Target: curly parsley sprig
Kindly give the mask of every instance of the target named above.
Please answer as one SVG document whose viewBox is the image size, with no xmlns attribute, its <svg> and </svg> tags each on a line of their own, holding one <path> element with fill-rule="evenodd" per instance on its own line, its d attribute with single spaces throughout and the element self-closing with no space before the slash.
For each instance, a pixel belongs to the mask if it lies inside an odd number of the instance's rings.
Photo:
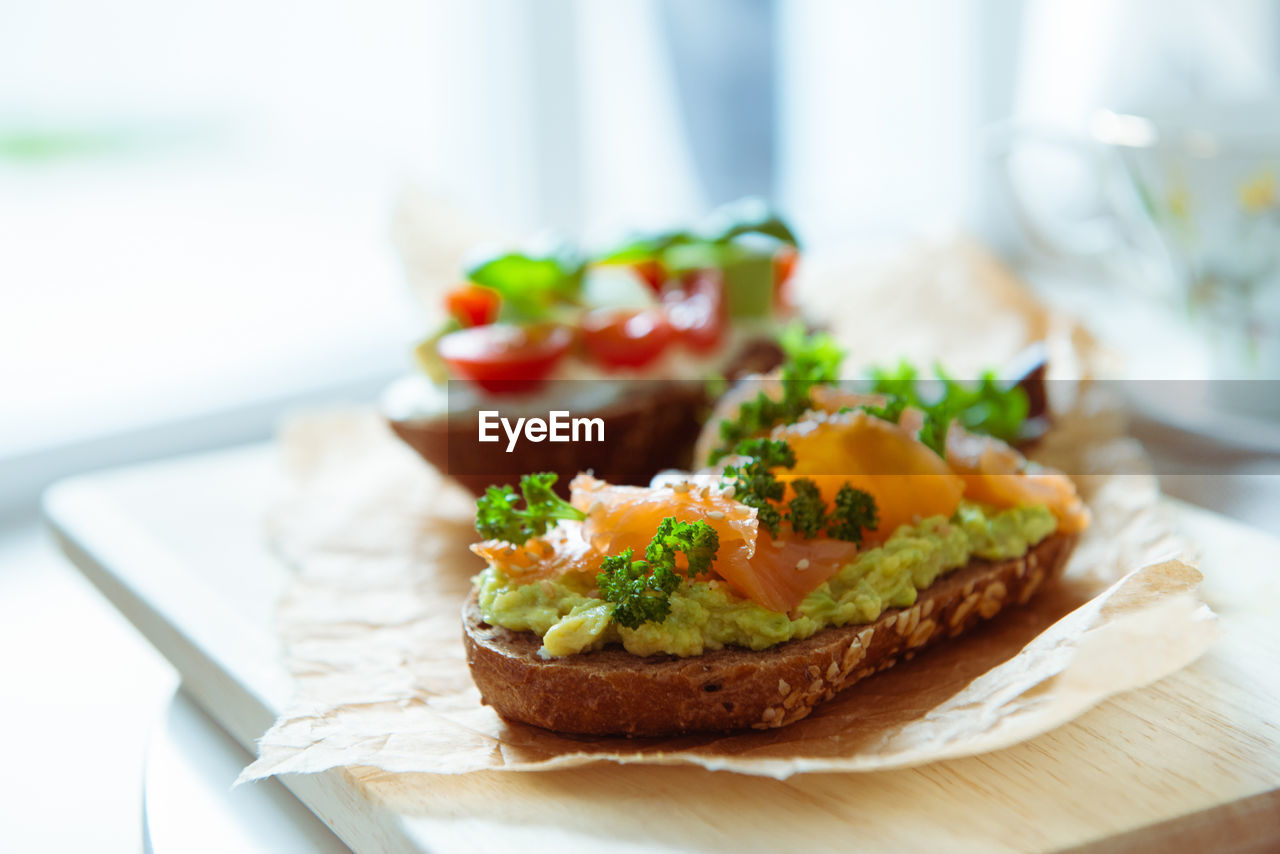
<svg viewBox="0 0 1280 854">
<path fill-rule="evenodd" d="M 761 526 L 776 536 L 782 521 L 782 514 L 773 503 L 783 499 L 785 487 L 771 471 L 775 468 L 792 468 L 797 463 L 794 451 L 786 441 L 762 439 L 741 440 L 734 449 L 734 454 L 747 458 L 743 464 L 726 466 L 722 476 L 733 485 L 735 500 L 757 510 L 757 518 Z"/>
<path fill-rule="evenodd" d="M 648 545 L 643 560 L 633 560 L 633 551 L 629 548 L 618 555 L 606 557 L 597 576 L 597 585 L 603 600 L 613 603 L 612 618 L 622 626 L 635 629 L 645 622 L 663 622 L 670 613 L 670 596 L 680 584 L 680 576 L 677 572 L 677 554 L 684 554 L 686 561 L 686 573 L 690 578 L 709 572 L 719 547 L 718 533 L 705 521 L 681 522 L 672 517 L 665 517 Z"/>
<path fill-rule="evenodd" d="M 977 384 L 961 383 L 946 373 L 940 365 L 935 365 L 934 373 L 941 387 L 939 394 L 928 396 L 916 367 L 904 360 L 894 368 L 874 367 L 872 371 L 872 391 L 886 396 L 887 401 L 883 407 L 863 406 L 859 408 L 874 416 L 897 423 L 906 406 L 918 408 L 925 414 L 920 431 L 921 441 L 944 458 L 946 438 L 951 422 L 956 420 L 966 429 L 1014 442 L 1020 435 L 1029 411 L 1029 401 L 1026 391 L 1019 386 L 1002 383 L 992 371 L 984 372 Z"/>
<path fill-rule="evenodd" d="M 830 537 L 856 543 L 862 543 L 864 530 L 875 530 L 879 523 L 877 509 L 873 495 L 846 484 L 838 490 L 832 512 L 826 517 L 826 530 Z"/>
<path fill-rule="evenodd" d="M 787 517 L 793 529 L 807 539 L 815 538 L 826 528 L 827 506 L 816 484 L 808 478 L 800 478 L 791 482 L 791 488 L 794 495 L 788 503 Z"/>
<path fill-rule="evenodd" d="M 837 381 L 839 369 L 844 354 L 827 333 L 808 334 L 802 325 L 794 324 L 783 333 L 780 342 L 787 358 L 781 369 L 782 398 L 776 399 L 761 390 L 754 399 L 743 402 L 734 420 L 722 420 L 719 427 L 722 445 L 711 453 L 711 463 L 717 462 L 732 451 L 742 441 L 767 430 L 777 424 L 794 422 L 812 407 L 811 391 L 814 386 L 831 384 Z"/>
<path fill-rule="evenodd" d="M 833 508 L 830 512 L 816 484 L 808 478 L 799 478 L 791 482 L 793 497 L 788 504 L 787 519 L 793 530 L 806 539 L 813 539 L 824 533 L 831 538 L 861 544 L 865 529 L 875 529 L 878 524 L 878 513 L 873 496 L 846 483 L 838 490 Z"/>
<path fill-rule="evenodd" d="M 587 515 L 556 495 L 553 487 L 559 477 L 554 473 L 546 472 L 526 475 L 521 479 L 519 495 L 510 485 L 488 487 L 485 494 L 477 500 L 476 529 L 483 538 L 501 540 L 517 545 L 523 545 L 530 538 L 543 535 L 559 520 L 583 520 Z M 525 506 L 521 508 L 515 505 L 523 497 Z"/>
<path fill-rule="evenodd" d="M 777 468 L 790 469 L 796 465 L 795 451 L 784 440 L 750 439 L 739 443 L 734 450 L 735 455 L 747 458 L 743 463 L 725 467 L 724 476 L 733 487 L 735 500 L 757 509 L 758 523 L 773 536 L 778 536 L 784 521 L 803 538 L 812 539 L 824 533 L 831 537 L 857 543 L 862 541 L 864 528 L 873 530 L 877 524 L 877 512 L 873 496 L 846 483 L 837 494 L 834 508 L 830 513 L 816 483 L 806 477 L 791 481 L 792 498 L 785 504 L 785 511 L 778 506 L 786 494 L 786 486 L 772 471 Z"/>
</svg>

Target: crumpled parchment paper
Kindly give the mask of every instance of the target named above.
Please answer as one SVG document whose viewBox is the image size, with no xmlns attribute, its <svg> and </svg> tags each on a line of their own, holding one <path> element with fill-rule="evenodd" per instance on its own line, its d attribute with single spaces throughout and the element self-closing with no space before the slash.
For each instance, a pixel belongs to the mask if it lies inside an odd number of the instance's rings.
<svg viewBox="0 0 1280 854">
<path fill-rule="evenodd" d="M 1059 726 L 1115 693 L 1150 683 L 1192 662 L 1217 635 L 1213 614 L 1197 598 L 1193 548 L 1174 531 L 1138 445 L 1126 437 L 1115 405 L 1098 387 L 1087 388 L 1062 413 L 1034 456 L 1073 474 L 1095 520 L 1082 538 L 1064 576 L 1021 609 L 1008 609 L 989 624 L 853 686 L 796 724 L 776 730 L 663 739 L 573 738 L 506 721 L 481 704 L 462 655 L 460 608 L 481 562 L 466 550 L 474 537 L 471 497 L 403 448 L 371 412 L 299 419 L 282 434 L 281 447 L 296 490 L 270 521 L 272 544 L 296 571 L 296 580 L 280 605 L 279 628 L 298 696 L 260 743 L 260 755 L 241 779 L 359 764 L 394 772 L 455 773 L 560 768 L 591 762 L 686 764 L 780 778 L 803 772 L 883 770 L 1003 748 Z M 835 289 L 849 305 L 823 307 L 840 335 L 858 358 L 884 361 L 899 355 L 979 358 L 964 343 L 982 341 L 979 364 L 989 364 L 1035 340 L 1048 340 L 1057 375 L 1084 376 L 1097 357 L 1080 328 L 1045 311 L 989 256 L 969 242 L 915 251 L 906 265 Z M 894 328 L 911 330 L 910 341 L 883 336 Z M 957 316 L 969 327 L 964 336 L 953 333 Z M 876 307 L 880 320 L 868 322 L 869 307 Z M 921 326 L 944 330 L 931 338 Z M 990 335 L 971 326 L 987 322 Z"/>
</svg>

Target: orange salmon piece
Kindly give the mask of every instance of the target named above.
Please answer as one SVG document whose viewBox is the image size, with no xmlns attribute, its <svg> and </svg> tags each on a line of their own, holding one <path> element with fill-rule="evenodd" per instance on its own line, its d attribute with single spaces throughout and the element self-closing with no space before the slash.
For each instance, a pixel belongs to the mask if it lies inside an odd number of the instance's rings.
<svg viewBox="0 0 1280 854">
<path fill-rule="evenodd" d="M 503 571 L 518 583 L 523 584 L 545 578 L 556 578 L 570 571 L 598 572 L 603 556 L 592 549 L 582 533 L 582 523 L 568 520 L 560 522 L 541 537 L 528 540 L 523 546 L 517 546 L 498 540 L 487 540 L 470 546 L 472 552 Z"/>
<path fill-rule="evenodd" d="M 755 556 L 744 560 L 735 555 L 726 560 L 717 559 L 712 569 L 740 594 L 773 611 L 787 613 L 798 607 L 805 597 L 856 557 L 859 547 L 853 543 L 825 538 L 807 540 L 785 536 L 790 533 L 784 526 L 783 537 L 774 540 L 766 530 L 759 531 Z"/>
<path fill-rule="evenodd" d="M 586 474 L 578 474 L 570 484 L 572 505 L 588 514 L 582 525 L 583 535 L 590 546 L 602 555 L 618 554 L 631 547 L 635 559 L 641 559 L 663 518 L 672 517 L 684 522 L 705 521 L 717 531 L 720 544 L 713 570 L 722 561 L 738 557 L 749 559 L 756 551 L 758 524 L 755 510 L 722 494 L 714 488 L 685 483 L 656 487 L 613 485 Z"/>
<path fill-rule="evenodd" d="M 776 540 L 759 527 L 755 510 L 725 496 L 717 490 L 691 484 L 657 487 L 616 486 L 581 474 L 571 483 L 572 503 L 589 514 L 582 524 L 584 536 L 600 554 L 616 554 L 629 547 L 640 558 L 662 519 L 671 515 L 681 521 L 705 521 L 717 530 L 721 544 L 710 570 L 742 595 L 771 610 L 785 613 L 794 609 L 812 591 L 858 554 L 856 544 L 824 538 L 809 540 L 786 536 Z"/>
<path fill-rule="evenodd" d="M 1028 504 L 1045 504 L 1058 520 L 1060 532 L 1077 534 L 1089 525 L 1089 514 L 1073 483 L 1065 474 L 1046 468 L 1028 469 L 1028 462 L 1022 454 L 1004 442 L 989 436 L 973 434 L 953 424 L 947 438 L 947 458 L 950 465 L 964 480 L 966 498 L 998 507 L 1009 507 Z"/>
<path fill-rule="evenodd" d="M 846 483 L 873 495 L 880 520 L 876 529 L 867 532 L 868 539 L 876 543 L 887 539 L 898 527 L 926 516 L 941 515 L 949 518 L 954 513 L 965 490 L 964 481 L 952 471 L 946 462 L 902 427 L 859 411 L 824 416 L 774 429 L 771 437 L 787 441 L 795 451 L 797 463 L 791 471 L 777 473 L 778 480 L 788 482 L 804 476 L 814 481 L 827 502 L 832 504 L 839 489 Z"/>
</svg>

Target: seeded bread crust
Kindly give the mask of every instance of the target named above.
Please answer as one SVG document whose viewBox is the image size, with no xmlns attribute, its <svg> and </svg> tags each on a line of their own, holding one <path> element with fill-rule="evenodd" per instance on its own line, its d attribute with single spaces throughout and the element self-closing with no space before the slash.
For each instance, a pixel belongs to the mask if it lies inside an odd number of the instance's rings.
<svg viewBox="0 0 1280 854">
<path fill-rule="evenodd" d="M 1025 604 L 1049 578 L 1061 571 L 1075 543 L 1074 536 L 1053 535 L 1028 551 L 1022 558 L 999 562 L 978 560 L 947 574 L 921 593 L 913 607 L 889 610 L 873 623 L 826 629 L 805 640 L 791 641 L 760 652 L 731 647 L 688 658 L 665 656 L 638 657 L 616 647 L 546 661 L 537 655 L 542 640 L 532 632 L 518 632 L 485 624 L 474 592 L 462 610 L 468 666 L 485 702 L 506 718 L 569 734 L 646 736 L 784 726 L 806 717 L 814 707 L 857 681 L 889 667 L 931 643 L 960 634 L 1008 606 Z"/>
</svg>

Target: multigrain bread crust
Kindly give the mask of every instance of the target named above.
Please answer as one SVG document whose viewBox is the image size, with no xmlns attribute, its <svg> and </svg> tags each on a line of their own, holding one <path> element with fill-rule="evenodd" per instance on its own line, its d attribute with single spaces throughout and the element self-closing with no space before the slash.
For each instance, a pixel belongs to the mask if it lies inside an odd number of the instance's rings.
<svg viewBox="0 0 1280 854">
<path fill-rule="evenodd" d="M 806 717 L 815 706 L 856 682 L 941 639 L 954 638 L 1009 606 L 1025 604 L 1047 579 L 1061 571 L 1076 541 L 1072 536 L 1054 534 L 1019 559 L 997 562 L 977 560 L 944 576 L 922 592 L 911 608 L 888 610 L 874 623 L 826 629 L 807 639 L 788 642 L 760 653 L 732 647 L 689 658 L 662 656 L 638 657 L 616 647 L 547 661 L 537 656 L 541 638 L 530 632 L 518 632 L 485 624 L 474 592 L 462 610 L 468 665 L 485 702 L 507 718 L 570 734 L 652 736 L 692 732 L 778 728 Z"/>
</svg>

